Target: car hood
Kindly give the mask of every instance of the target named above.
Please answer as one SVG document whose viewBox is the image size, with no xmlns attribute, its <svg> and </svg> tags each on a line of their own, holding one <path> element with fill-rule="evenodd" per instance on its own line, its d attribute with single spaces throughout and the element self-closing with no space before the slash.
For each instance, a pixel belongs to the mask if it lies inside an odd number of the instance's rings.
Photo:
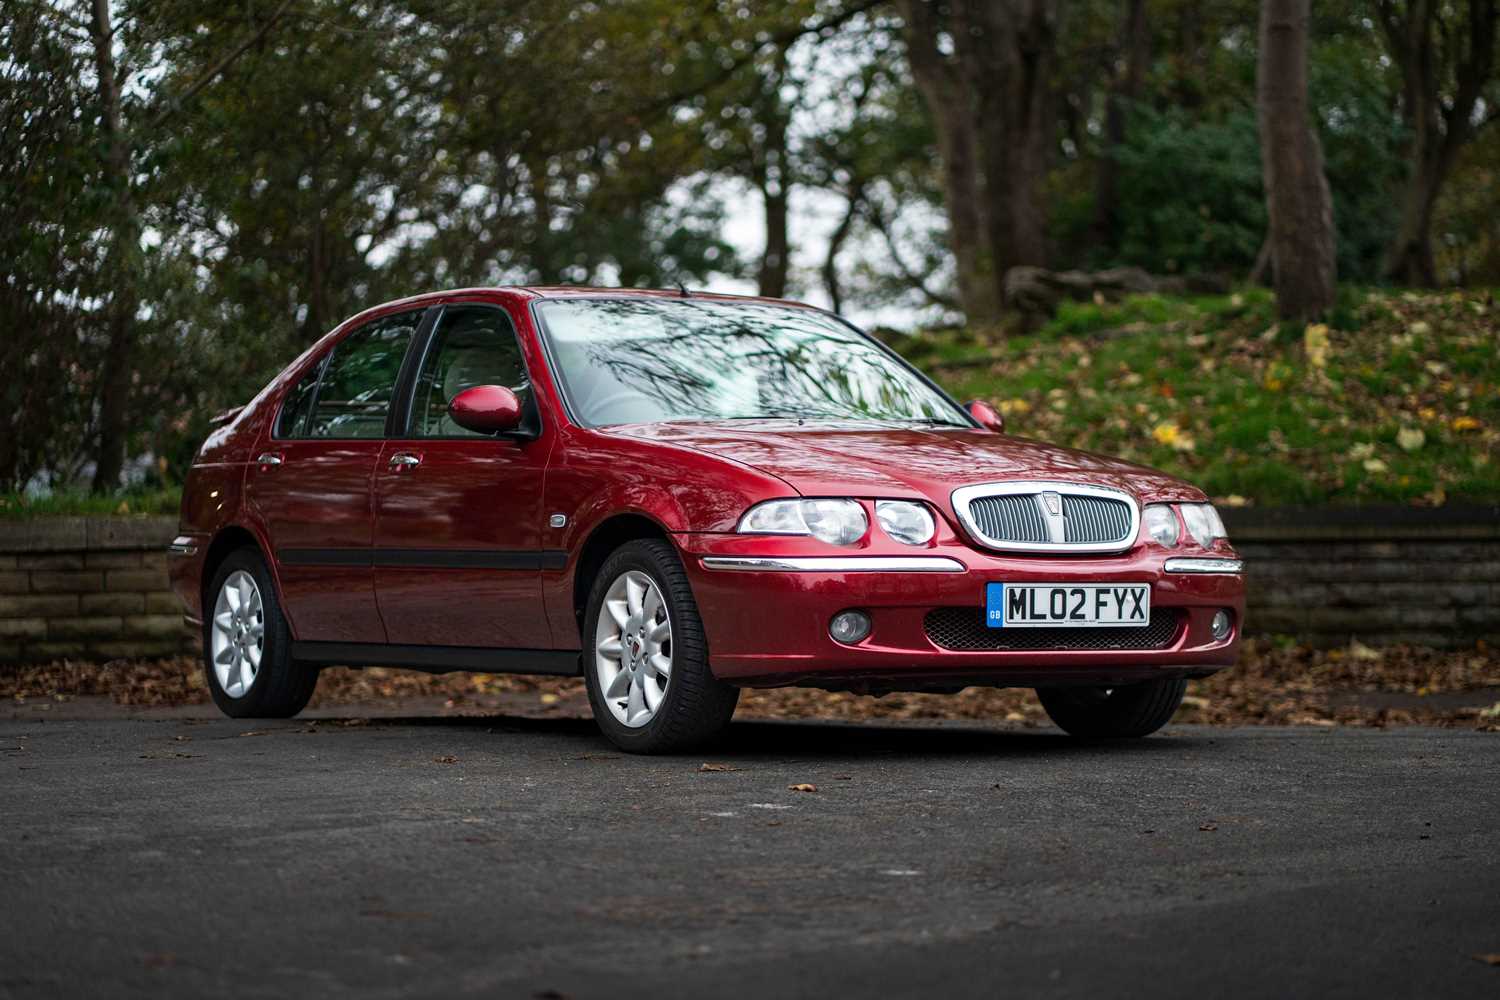
<svg viewBox="0 0 1500 1000">
<path fill-rule="evenodd" d="M 1205 499 L 1202 491 L 1175 477 L 1114 458 L 980 429 L 799 425 L 793 421 L 726 421 L 722 422 L 672 422 L 611 427 L 610 431 L 637 438 L 659 440 L 751 466 L 781 479 L 805 496 L 923 497 L 947 509 L 951 492 L 960 486 L 999 481 L 1044 480 L 1116 487 L 1134 495 L 1139 502 Z"/>
</svg>

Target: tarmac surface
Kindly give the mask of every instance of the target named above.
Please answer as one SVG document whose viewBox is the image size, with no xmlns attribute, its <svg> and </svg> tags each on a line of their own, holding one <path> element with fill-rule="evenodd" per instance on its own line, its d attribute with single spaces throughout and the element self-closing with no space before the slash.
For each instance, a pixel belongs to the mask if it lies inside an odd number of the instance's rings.
<svg viewBox="0 0 1500 1000">
<path fill-rule="evenodd" d="M 1148 741 L 1083 744 L 1054 731 L 959 725 L 738 722 L 722 744 L 690 757 L 638 758 L 615 752 L 586 721 L 485 717 L 311 717 L 282 722 L 236 722 L 199 709 L 0 718 L 0 996 L 112 995 L 633 997 L 638 996 L 1500 996 L 1500 736 L 1456 730 L 1172 727 Z"/>
</svg>

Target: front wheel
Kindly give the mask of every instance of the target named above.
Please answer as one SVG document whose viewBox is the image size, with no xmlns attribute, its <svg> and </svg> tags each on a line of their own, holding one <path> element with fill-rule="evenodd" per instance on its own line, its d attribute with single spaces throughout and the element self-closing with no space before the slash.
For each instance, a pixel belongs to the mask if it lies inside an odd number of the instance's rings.
<svg viewBox="0 0 1500 1000">
<path fill-rule="evenodd" d="M 259 552 L 249 547 L 234 551 L 220 564 L 205 595 L 204 652 L 206 679 L 213 701 L 227 715 L 234 718 L 285 718 L 299 713 L 311 697 L 318 679 L 318 668 L 292 660 L 290 629 L 282 613 L 270 574 Z"/>
<path fill-rule="evenodd" d="M 1040 701 L 1054 723 L 1071 735 L 1084 738 L 1134 738 L 1149 735 L 1167 724 L 1181 704 L 1186 690 L 1186 680 L 1178 678 L 1165 678 L 1146 682 L 1113 686 L 1073 686 L 1036 689 Z"/>
<path fill-rule="evenodd" d="M 595 579 L 589 599 L 583 630 L 586 684 L 595 720 L 607 738 L 627 753 L 661 753 L 687 748 L 719 733 L 729 722 L 738 698 L 738 689 L 712 676 L 703 626 L 682 564 L 670 543 L 647 538 L 626 543 L 607 559 Z"/>
</svg>

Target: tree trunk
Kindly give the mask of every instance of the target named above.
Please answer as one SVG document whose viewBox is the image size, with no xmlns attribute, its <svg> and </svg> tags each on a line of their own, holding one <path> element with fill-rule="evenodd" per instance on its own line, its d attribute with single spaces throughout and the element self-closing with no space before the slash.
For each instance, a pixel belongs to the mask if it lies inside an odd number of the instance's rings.
<svg viewBox="0 0 1500 1000">
<path fill-rule="evenodd" d="M 901 0 L 900 7 L 911 70 L 937 132 L 949 228 L 960 299 L 969 322 L 980 326 L 997 324 L 1001 316 L 1005 271 L 1014 266 L 1043 264 L 1046 258 L 1045 211 L 1041 188 L 1049 158 L 1054 120 L 1051 91 L 1057 0 L 951 0 L 944 10 L 930 0 Z"/>
<path fill-rule="evenodd" d="M 1320 315 L 1333 305 L 1335 294 L 1335 240 L 1330 192 L 1324 172 L 1321 146 L 1311 125 L 1307 94 L 1307 58 L 1310 0 L 1262 0 L 1257 85 L 1258 117 L 1278 312 L 1285 319 L 1306 320 Z"/>
<path fill-rule="evenodd" d="M 118 76 L 113 53 L 113 34 L 108 0 L 93 0 L 91 35 L 95 58 L 96 88 L 106 141 L 106 176 L 114 191 L 109 249 L 106 260 L 106 272 L 112 292 L 106 308 L 108 336 L 99 396 L 99 432 L 92 489 L 97 494 L 118 488 L 124 464 L 127 439 L 128 400 L 130 395 L 137 297 L 135 260 L 139 252 L 140 223 L 132 199 L 130 155 L 122 125 Z"/>
<path fill-rule="evenodd" d="M 1122 26 L 1122 41 L 1125 47 L 1125 64 L 1123 72 L 1112 82 L 1107 100 L 1102 148 L 1098 163 L 1092 235 L 1096 246 L 1114 250 L 1118 234 L 1118 163 L 1115 155 L 1126 135 L 1127 105 L 1137 99 L 1150 55 L 1150 37 L 1147 25 L 1145 0 L 1125 0 L 1124 22 Z"/>
<path fill-rule="evenodd" d="M 787 50 L 783 47 L 777 51 L 774 64 L 762 84 L 758 100 L 759 110 L 758 118 L 765 135 L 755 152 L 753 178 L 762 195 L 766 240 L 757 276 L 759 292 L 763 296 L 780 298 L 786 295 L 790 261 L 788 227 L 790 176 L 788 150 L 789 114 L 781 96 L 781 85 L 787 70 Z"/>
<path fill-rule="evenodd" d="M 842 313 L 842 291 L 837 268 L 837 258 L 853 228 L 863 203 L 863 186 L 856 182 L 847 193 L 847 202 L 844 214 L 830 236 L 821 273 L 824 286 L 830 300 L 830 308 L 835 313 Z"/>
<path fill-rule="evenodd" d="M 1442 18 L 1452 10 L 1430 0 L 1416 0 L 1399 7 L 1391 0 L 1379 0 L 1375 5 L 1391 57 L 1402 76 L 1401 113 L 1409 135 L 1408 159 L 1413 165 L 1401 202 L 1401 222 L 1385 256 L 1385 277 L 1400 284 L 1432 286 L 1439 281 L 1430 237 L 1434 208 L 1462 146 L 1474 137 L 1473 114 L 1494 69 L 1497 13 L 1500 7 L 1496 0 L 1469 0 L 1455 9 L 1465 23 L 1444 24 Z M 1445 94 L 1446 67 L 1452 70 L 1452 88 Z"/>
</svg>

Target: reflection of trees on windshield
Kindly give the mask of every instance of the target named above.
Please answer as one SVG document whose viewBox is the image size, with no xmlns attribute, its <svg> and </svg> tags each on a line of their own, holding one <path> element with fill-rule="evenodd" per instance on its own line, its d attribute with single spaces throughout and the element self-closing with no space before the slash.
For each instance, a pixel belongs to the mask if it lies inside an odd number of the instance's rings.
<svg viewBox="0 0 1500 1000">
<path fill-rule="evenodd" d="M 613 300 L 549 301 L 540 308 L 574 408 L 590 424 L 685 419 L 811 418 L 964 423 L 946 400 L 872 344 L 840 324 L 811 311 L 761 306 L 733 306 L 704 302 Z"/>
</svg>

